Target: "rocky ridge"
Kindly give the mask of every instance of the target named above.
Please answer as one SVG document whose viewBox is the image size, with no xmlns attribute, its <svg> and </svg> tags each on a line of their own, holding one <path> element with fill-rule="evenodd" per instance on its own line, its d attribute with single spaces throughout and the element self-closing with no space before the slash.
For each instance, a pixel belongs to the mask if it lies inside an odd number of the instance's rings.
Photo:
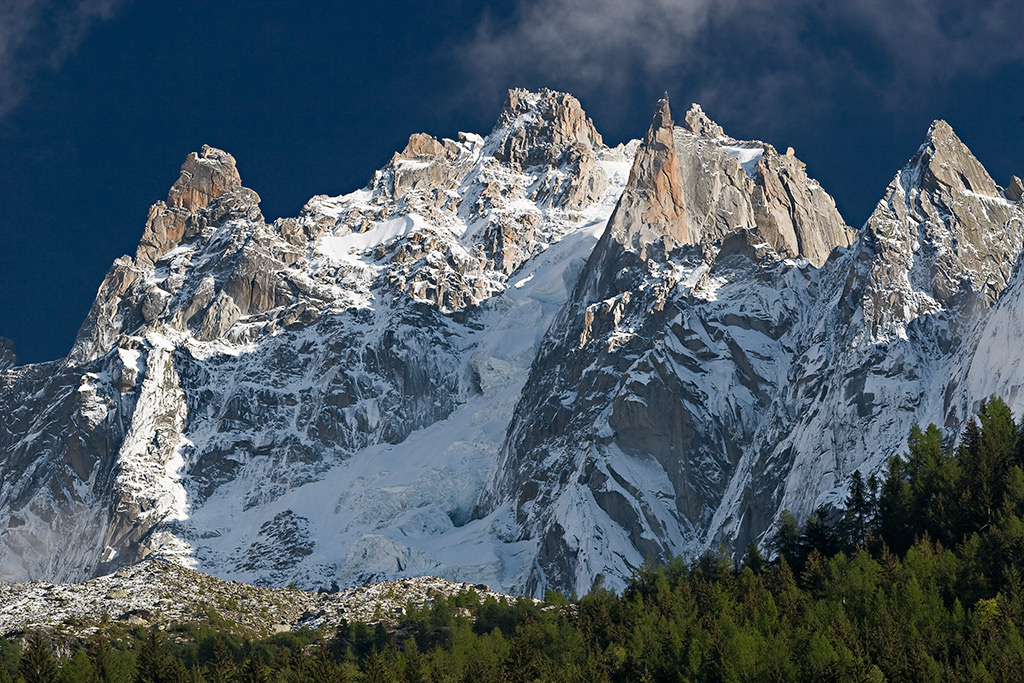
<svg viewBox="0 0 1024 683">
<path fill-rule="evenodd" d="M 870 474 L 900 450 L 913 421 L 935 422 L 955 430 L 985 396 L 963 381 L 963 366 L 977 365 L 979 332 L 1001 306 L 1000 294 L 1018 270 L 1024 214 L 996 185 L 945 122 L 935 122 L 922 148 L 898 175 L 859 236 L 844 225 L 829 197 L 805 173 L 791 151 L 782 156 L 766 145 L 732 141 L 696 107 L 686 116 L 690 130 L 672 128 L 668 102 L 661 101 L 620 202 L 574 291 L 542 344 L 510 426 L 497 471 L 484 493 L 481 514 L 514 509 L 518 541 L 535 541 L 539 551 L 526 586 L 558 585 L 585 592 L 596 575 L 621 577 L 648 559 L 692 556 L 723 543 L 740 553 L 751 541 L 764 543 L 783 509 L 805 518 L 820 504 L 842 500 L 842 489 L 854 468 Z M 1005 372 L 997 394 L 1017 396 L 1024 377 Z"/>
<path fill-rule="evenodd" d="M 83 583 L 57 584 L 41 581 L 26 583 L 0 583 L 0 637 L 35 629 L 56 629 L 70 636 L 85 637 L 103 628 L 104 623 L 110 622 L 159 628 L 208 619 L 214 614 L 237 625 L 245 633 L 264 635 L 307 628 L 318 629 L 332 628 L 342 621 L 394 624 L 410 604 L 420 607 L 432 604 L 435 599 L 472 591 L 482 601 L 489 598 L 512 601 L 516 599 L 490 590 L 487 586 L 453 582 L 435 577 L 420 577 L 349 588 L 335 592 L 312 592 L 289 588 L 263 588 L 220 580 L 170 562 L 150 560 Z"/>
<path fill-rule="evenodd" d="M 658 103 L 645 139 L 609 149 L 575 99 L 560 92 L 513 90 L 491 133 L 442 140 L 417 133 L 362 190 L 336 197 L 313 197 L 298 217 L 266 222 L 230 154 L 208 147 L 188 157 L 166 200 L 153 205 L 136 255 L 115 261 L 67 360 L 0 370 L 0 468 L 19 475 L 0 481 L 0 579 L 85 580 L 157 555 L 237 581 L 310 587 L 431 574 L 541 595 L 546 588 L 584 593 L 599 574 L 616 589 L 642 561 L 764 541 L 782 509 L 804 517 L 820 504 L 838 500 L 853 469 L 869 475 L 900 450 L 915 420 L 957 430 L 981 399 L 995 392 L 1023 406 L 1024 362 L 1017 349 L 1024 214 L 1019 179 L 1000 189 L 945 122 L 937 122 L 862 229 L 851 229 L 791 149 L 731 138 L 695 104 L 676 127 L 667 97 Z"/>
<path fill-rule="evenodd" d="M 255 582 L 318 585 L 336 580 L 358 583 L 410 565 L 403 539 L 412 527 L 429 536 L 465 522 L 487 470 L 503 420 L 551 314 L 560 305 L 623 187 L 636 144 L 607 149 L 574 98 L 560 93 L 513 91 L 491 135 L 460 134 L 458 141 L 416 135 L 365 188 L 342 197 L 313 197 L 298 217 L 264 222 L 256 193 L 242 185 L 234 157 L 210 146 L 188 156 L 167 198 L 152 207 L 136 256 L 118 259 L 107 275 L 67 360 L 10 370 L 0 377 L 0 401 L 10 417 L 0 434 L 5 469 L 25 474 L 0 483 L 0 577 L 81 580 L 157 554 Z M 440 447 L 451 455 L 426 461 L 405 450 L 410 466 L 397 466 L 388 454 L 414 431 L 447 421 L 465 405 L 459 420 L 473 420 L 481 435 L 463 434 Z M 319 483 L 329 487 L 322 514 L 342 516 L 321 528 L 296 508 L 309 500 L 298 488 Z M 60 536 L 77 539 L 68 553 L 49 552 Z M 436 548 L 430 566 L 445 569 L 443 548 Z M 367 562 L 365 553 L 373 551 L 387 570 Z M 323 535 L 341 528 L 342 538 L 328 542 Z M 353 453 L 377 452 L 353 462 Z"/>
</svg>

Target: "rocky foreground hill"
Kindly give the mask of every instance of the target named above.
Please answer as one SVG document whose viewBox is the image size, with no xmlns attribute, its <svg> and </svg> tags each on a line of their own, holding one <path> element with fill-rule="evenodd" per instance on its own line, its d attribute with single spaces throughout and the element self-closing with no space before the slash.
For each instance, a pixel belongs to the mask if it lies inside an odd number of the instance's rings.
<svg viewBox="0 0 1024 683">
<path fill-rule="evenodd" d="M 418 577 L 330 591 L 303 591 L 294 587 L 266 588 L 222 580 L 166 561 L 146 560 L 109 575 L 74 584 L 58 584 L 42 581 L 23 583 L 0 583 L 0 637 L 34 630 L 55 631 L 79 638 L 104 630 L 108 624 L 162 628 L 217 619 L 231 625 L 231 629 L 254 636 L 304 629 L 332 629 L 342 621 L 393 624 L 409 605 L 430 606 L 434 600 L 471 592 L 479 602 L 491 598 L 515 602 L 514 598 L 491 591 L 487 586 L 453 582 L 435 577 Z"/>
<path fill-rule="evenodd" d="M 644 139 L 610 149 L 575 99 L 563 93 L 514 90 L 491 133 L 440 140 L 418 133 L 363 189 L 339 197 L 313 197 L 297 217 L 266 222 L 229 153 L 209 147 L 189 156 L 168 196 L 150 209 L 136 254 L 115 261 L 67 359 L 18 367 L 9 344 L 0 344 L 0 580 L 82 581 L 158 556 L 223 578 L 265 585 L 313 587 L 434 574 L 513 592 L 586 591 L 599 575 L 616 588 L 644 561 L 764 541 L 783 509 L 800 517 L 838 497 L 854 469 L 869 475 L 901 450 L 911 423 L 934 422 L 955 433 L 983 398 L 997 392 L 1018 412 L 1024 407 L 1022 252 L 1024 224 L 1020 178 L 1000 188 L 946 123 L 937 120 L 861 229 L 849 226 L 791 149 L 731 138 L 695 104 L 676 125 L 667 98 L 659 102 Z"/>
</svg>

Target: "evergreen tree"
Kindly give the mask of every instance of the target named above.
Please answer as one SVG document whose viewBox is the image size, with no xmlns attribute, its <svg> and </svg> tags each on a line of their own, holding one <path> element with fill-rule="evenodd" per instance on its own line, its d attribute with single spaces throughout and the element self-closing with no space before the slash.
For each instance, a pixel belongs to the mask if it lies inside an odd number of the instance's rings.
<svg viewBox="0 0 1024 683">
<path fill-rule="evenodd" d="M 90 657 L 93 663 L 98 679 L 104 683 L 129 683 L 134 680 L 134 669 L 130 659 L 112 648 L 106 637 L 98 635 L 90 645 Z"/>
<path fill-rule="evenodd" d="M 748 546 L 743 561 L 743 566 L 751 569 L 756 574 L 761 573 L 765 566 L 765 561 L 755 542 L 751 542 Z"/>
<path fill-rule="evenodd" d="M 783 510 L 780 516 L 776 533 L 772 542 L 773 548 L 777 555 L 785 558 L 790 564 L 801 563 L 803 554 L 800 540 L 802 535 L 802 531 L 795 518 L 789 510 Z"/>
<path fill-rule="evenodd" d="M 35 631 L 29 638 L 20 660 L 20 673 L 25 683 L 53 683 L 56 679 L 59 672 L 57 663 L 51 652 L 49 643 L 42 633 Z"/>
<path fill-rule="evenodd" d="M 233 653 L 224 638 L 218 636 L 213 642 L 213 658 L 209 664 L 206 679 L 212 683 L 236 683 L 237 669 Z"/>
<path fill-rule="evenodd" d="M 165 642 L 156 628 L 150 628 L 147 635 L 140 648 L 137 666 L 136 677 L 137 683 L 174 683 L 170 676 L 171 660 L 167 652 Z"/>
<path fill-rule="evenodd" d="M 272 679 L 270 670 L 267 666 L 262 657 L 256 652 L 252 652 L 246 659 L 241 670 L 241 680 L 247 683 L 270 683 Z"/>
<path fill-rule="evenodd" d="M 18 673 L 20 669 L 20 663 L 21 653 L 15 642 L 0 638 L 0 683 L 12 683 L 14 678 Z"/>
<path fill-rule="evenodd" d="M 808 520 L 801 540 L 808 553 L 816 551 L 823 556 L 828 557 L 834 555 L 840 548 L 839 531 L 834 524 L 830 524 L 830 512 L 825 506 L 820 506 Z"/>
<path fill-rule="evenodd" d="M 901 553 L 906 551 L 913 542 L 914 532 L 911 521 L 913 519 L 910 498 L 910 489 L 905 476 L 907 469 L 903 460 L 898 457 L 889 458 L 887 473 L 881 487 L 878 499 L 878 529 L 883 541 L 891 548 Z"/>
<path fill-rule="evenodd" d="M 869 493 L 859 470 L 855 470 L 851 477 L 850 492 L 845 502 L 846 508 L 844 515 L 842 530 L 846 546 L 851 549 L 860 547 L 868 534 L 873 516 L 872 504 Z"/>
<path fill-rule="evenodd" d="M 405 645 L 403 675 L 405 683 L 427 683 L 429 680 L 426 659 L 417 646 L 415 639 L 410 638 Z"/>
<path fill-rule="evenodd" d="M 364 680 L 368 683 L 398 683 L 399 680 L 394 670 L 387 659 L 379 652 L 375 652 L 368 657 L 364 667 Z"/>
<path fill-rule="evenodd" d="M 58 683 L 91 683 L 98 679 L 98 674 L 93 664 L 84 650 L 78 649 L 60 668 L 60 673 L 57 679 Z"/>
</svg>

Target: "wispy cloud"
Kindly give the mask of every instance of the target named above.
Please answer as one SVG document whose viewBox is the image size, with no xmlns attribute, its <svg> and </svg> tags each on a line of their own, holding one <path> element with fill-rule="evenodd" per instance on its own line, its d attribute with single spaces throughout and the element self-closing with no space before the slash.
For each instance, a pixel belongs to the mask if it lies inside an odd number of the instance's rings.
<svg viewBox="0 0 1024 683">
<path fill-rule="evenodd" d="M 0 119 L 11 112 L 23 99 L 31 87 L 32 79 L 43 70 L 60 68 L 79 46 L 95 22 L 111 19 L 126 0 L 79 0 L 72 2 L 61 2 L 57 0 L 3 0 L 0 4 Z"/>
<path fill-rule="evenodd" d="M 1024 61 L 1024 45 L 1019 28 L 1020 0 L 859 0 L 852 2 L 733 0 L 520 0 L 512 20 L 482 22 L 460 56 L 474 80 L 489 87 L 518 82 L 549 82 L 585 95 L 686 83 L 693 97 L 749 116 L 787 99 L 803 106 L 823 101 L 823 90 L 859 87 L 898 107 L 899 101 L 957 76 L 987 73 L 1003 64 Z"/>
</svg>

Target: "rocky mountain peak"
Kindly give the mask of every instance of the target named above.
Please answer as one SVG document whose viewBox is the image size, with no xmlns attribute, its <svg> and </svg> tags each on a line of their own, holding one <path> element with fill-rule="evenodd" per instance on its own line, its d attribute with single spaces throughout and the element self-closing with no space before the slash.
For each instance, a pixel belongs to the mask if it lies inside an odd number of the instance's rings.
<svg viewBox="0 0 1024 683">
<path fill-rule="evenodd" d="M 17 361 L 15 354 L 15 349 L 13 341 L 3 337 L 0 337 L 0 372 L 16 365 Z"/>
<path fill-rule="evenodd" d="M 667 93 L 657 102 L 649 128 L 631 169 L 629 182 L 609 223 L 610 234 L 621 244 L 645 255 L 648 245 L 664 238 L 666 249 L 691 242 L 685 208 L 684 189 L 673 133 L 674 127 Z"/>
<path fill-rule="evenodd" d="M 699 104 L 693 103 L 690 109 L 685 116 L 686 127 L 692 132 L 697 135 L 713 139 L 724 136 L 724 131 L 722 127 L 708 117 Z"/>
<path fill-rule="evenodd" d="M 885 195 L 866 223 L 866 247 L 874 253 L 869 291 L 865 307 L 872 337 L 884 339 L 904 335 L 907 323 L 922 314 L 938 311 L 962 301 L 978 301 L 990 306 L 1007 286 L 1024 241 L 1024 217 L 1019 206 L 1006 196 L 946 121 L 936 120 L 929 129 L 924 143 L 889 185 Z"/>
<path fill-rule="evenodd" d="M 828 500 L 841 500 L 843 482 L 854 468 L 868 475 L 904 449 L 910 424 L 937 421 L 957 430 L 981 396 L 1024 396 L 1020 269 L 1024 225 L 1019 178 L 998 189 L 948 125 L 938 121 L 861 233 L 848 229 L 830 197 L 795 156 L 760 141 L 729 138 L 696 106 L 676 128 L 667 96 L 656 104 L 644 141 L 607 149 L 576 100 L 564 93 L 514 90 L 492 134 L 447 140 L 416 133 L 366 187 L 342 196 L 312 198 L 300 216 L 265 224 L 254 192 L 241 185 L 233 157 L 209 146 L 189 157 L 167 199 L 153 205 L 137 255 L 114 262 L 68 360 L 13 368 L 13 349 L 0 339 L 0 458 L 0 578 L 86 578 L 155 555 L 202 567 L 222 577 L 268 584 L 352 585 L 376 578 L 439 573 L 521 590 L 585 590 L 603 573 L 617 590 L 645 557 L 695 556 L 710 548 L 768 538 L 779 510 L 803 517 Z"/>
<path fill-rule="evenodd" d="M 170 189 L 166 203 L 172 207 L 180 207 L 192 211 L 198 211 L 206 208 L 215 199 L 226 192 L 242 187 L 234 157 L 225 151 L 204 144 L 199 153 L 191 152 L 180 169 L 180 177 Z"/>
<path fill-rule="evenodd" d="M 208 225 L 217 225 L 235 217 L 263 221 L 259 208 L 260 197 L 255 192 L 242 186 L 234 157 L 225 151 L 204 144 L 199 153 L 191 152 L 181 167 L 179 179 L 171 186 L 166 202 L 159 201 L 151 207 L 144 232 L 136 253 L 136 262 L 142 267 L 149 267 L 161 256 Z"/>
<path fill-rule="evenodd" d="M 1019 176 L 1012 175 L 1007 188 L 1004 192 L 1005 197 L 1009 200 L 1018 202 L 1020 205 L 1024 200 L 1024 180 L 1023 182 Z"/>
<path fill-rule="evenodd" d="M 410 136 L 408 143 L 401 153 L 396 153 L 396 159 L 409 161 L 424 160 L 429 160 L 451 156 L 457 153 L 457 146 L 453 144 L 447 145 L 427 133 L 415 133 Z"/>
<path fill-rule="evenodd" d="M 545 89 L 535 93 L 524 89 L 510 89 L 492 136 L 500 139 L 494 157 L 499 161 L 525 168 L 538 165 L 556 166 L 561 163 L 565 154 L 573 148 L 596 150 L 605 148 L 603 141 L 577 99 L 569 94 Z"/>
<path fill-rule="evenodd" d="M 944 120 L 936 120 L 931 124 L 924 143 L 911 163 L 917 162 L 920 170 L 920 185 L 923 190 L 931 192 L 950 190 L 959 192 L 966 191 L 994 198 L 1003 198 L 999 188 L 982 165 L 955 133 L 950 125 Z"/>
</svg>

